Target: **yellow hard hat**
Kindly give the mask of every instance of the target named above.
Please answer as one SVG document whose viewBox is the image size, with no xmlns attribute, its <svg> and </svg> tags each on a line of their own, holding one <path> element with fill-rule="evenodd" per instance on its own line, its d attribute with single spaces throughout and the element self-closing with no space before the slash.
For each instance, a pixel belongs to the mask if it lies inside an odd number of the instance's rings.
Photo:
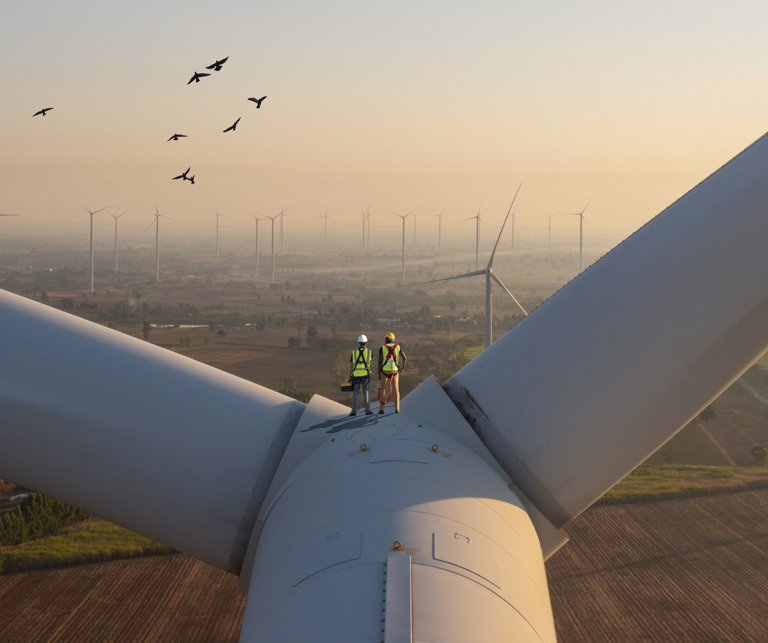
<svg viewBox="0 0 768 643">
<path fill-rule="evenodd" d="M 390 332 L 386 334 L 385 339 L 395 340 L 395 335 L 391 332 Z"/>
</svg>

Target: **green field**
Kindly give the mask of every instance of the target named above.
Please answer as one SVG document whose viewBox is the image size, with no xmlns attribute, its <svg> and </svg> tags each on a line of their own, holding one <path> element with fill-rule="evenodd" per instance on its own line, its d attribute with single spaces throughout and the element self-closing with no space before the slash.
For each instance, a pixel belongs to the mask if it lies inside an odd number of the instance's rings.
<svg viewBox="0 0 768 643">
<path fill-rule="evenodd" d="M 652 465 L 644 464 L 637 468 L 602 497 L 596 504 L 608 504 L 649 501 L 745 490 L 768 487 L 768 468 L 682 465 Z"/>
<path fill-rule="evenodd" d="M 5 573 L 16 571 L 63 566 L 170 553 L 170 548 L 99 518 L 89 518 L 83 521 L 52 534 L 13 546 L 0 547 L 0 569 Z"/>
</svg>

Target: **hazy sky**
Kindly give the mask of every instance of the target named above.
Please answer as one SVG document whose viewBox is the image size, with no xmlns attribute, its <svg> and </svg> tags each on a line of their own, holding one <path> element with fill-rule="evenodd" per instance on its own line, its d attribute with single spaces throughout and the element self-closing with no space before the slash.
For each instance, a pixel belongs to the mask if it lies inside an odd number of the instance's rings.
<svg viewBox="0 0 768 643">
<path fill-rule="evenodd" d="M 0 211 L 23 214 L 26 222 L 80 220 L 75 200 L 95 208 L 114 202 L 149 215 L 155 200 L 165 213 L 191 223 L 207 221 L 215 209 L 245 220 L 251 210 L 273 213 L 285 202 L 300 221 L 321 215 L 327 205 L 340 221 L 357 222 L 352 212 L 370 203 L 375 213 L 421 206 L 455 219 L 471 215 L 485 193 L 490 219 L 499 221 L 518 183 L 522 181 L 518 225 L 546 225 L 545 213 L 579 209 L 594 194 L 587 225 L 636 228 L 763 133 L 768 112 L 766 3 L 706 1 L 456 2 L 201 2 L 122 2 L 0 0 Z M 225 56 L 231 57 L 222 71 L 187 87 L 192 73 Z M 191 165 L 197 185 L 169 180 Z M 247 97 L 268 95 L 260 111 Z M 35 110 L 55 106 L 49 116 L 31 118 Z M 190 136 L 178 142 L 165 142 L 176 131 Z M 236 133 L 221 132 L 242 116 Z"/>
</svg>

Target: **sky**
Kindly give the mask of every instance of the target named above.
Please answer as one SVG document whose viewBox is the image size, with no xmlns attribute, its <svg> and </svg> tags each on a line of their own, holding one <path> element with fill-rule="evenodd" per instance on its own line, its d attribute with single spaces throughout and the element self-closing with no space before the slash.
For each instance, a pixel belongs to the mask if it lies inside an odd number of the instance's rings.
<svg viewBox="0 0 768 643">
<path fill-rule="evenodd" d="M 245 223 L 254 211 L 272 215 L 288 204 L 296 220 L 320 228 L 325 205 L 340 223 L 360 221 L 354 213 L 369 207 L 396 232 L 399 221 L 385 210 L 437 213 L 445 208 L 448 222 L 473 215 L 482 201 L 490 219 L 500 222 L 519 183 L 524 184 L 517 204 L 518 226 L 546 226 L 546 213 L 580 210 L 593 195 L 585 226 L 633 231 L 765 132 L 768 100 L 764 61 L 768 60 L 768 4 L 751 1 L 609 1 L 351 2 L 134 1 L 128 2 L 0 0 L 0 211 L 23 215 L 9 225 L 81 222 L 79 203 L 93 209 L 112 204 L 146 215 L 124 225 L 146 226 L 155 207 L 191 225 L 209 222 L 215 209 Z M 186 84 L 194 72 L 228 55 L 224 68 L 197 84 Z M 191 165 L 196 185 L 170 180 Z M 259 110 L 246 98 L 268 96 Z M 31 114 L 51 105 L 55 108 L 45 118 Z M 223 133 L 237 118 L 242 118 L 235 132 Z M 166 142 L 176 132 L 189 138 Z"/>
</svg>

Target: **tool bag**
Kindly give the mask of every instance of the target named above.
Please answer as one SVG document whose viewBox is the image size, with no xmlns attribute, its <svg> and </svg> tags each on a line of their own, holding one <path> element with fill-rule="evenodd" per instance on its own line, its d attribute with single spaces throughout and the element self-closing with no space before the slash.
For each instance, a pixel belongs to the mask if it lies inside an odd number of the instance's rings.
<svg viewBox="0 0 768 643">
<path fill-rule="evenodd" d="M 340 388 L 341 392 L 353 392 L 353 384 L 350 382 L 346 383 L 341 383 Z"/>
</svg>

